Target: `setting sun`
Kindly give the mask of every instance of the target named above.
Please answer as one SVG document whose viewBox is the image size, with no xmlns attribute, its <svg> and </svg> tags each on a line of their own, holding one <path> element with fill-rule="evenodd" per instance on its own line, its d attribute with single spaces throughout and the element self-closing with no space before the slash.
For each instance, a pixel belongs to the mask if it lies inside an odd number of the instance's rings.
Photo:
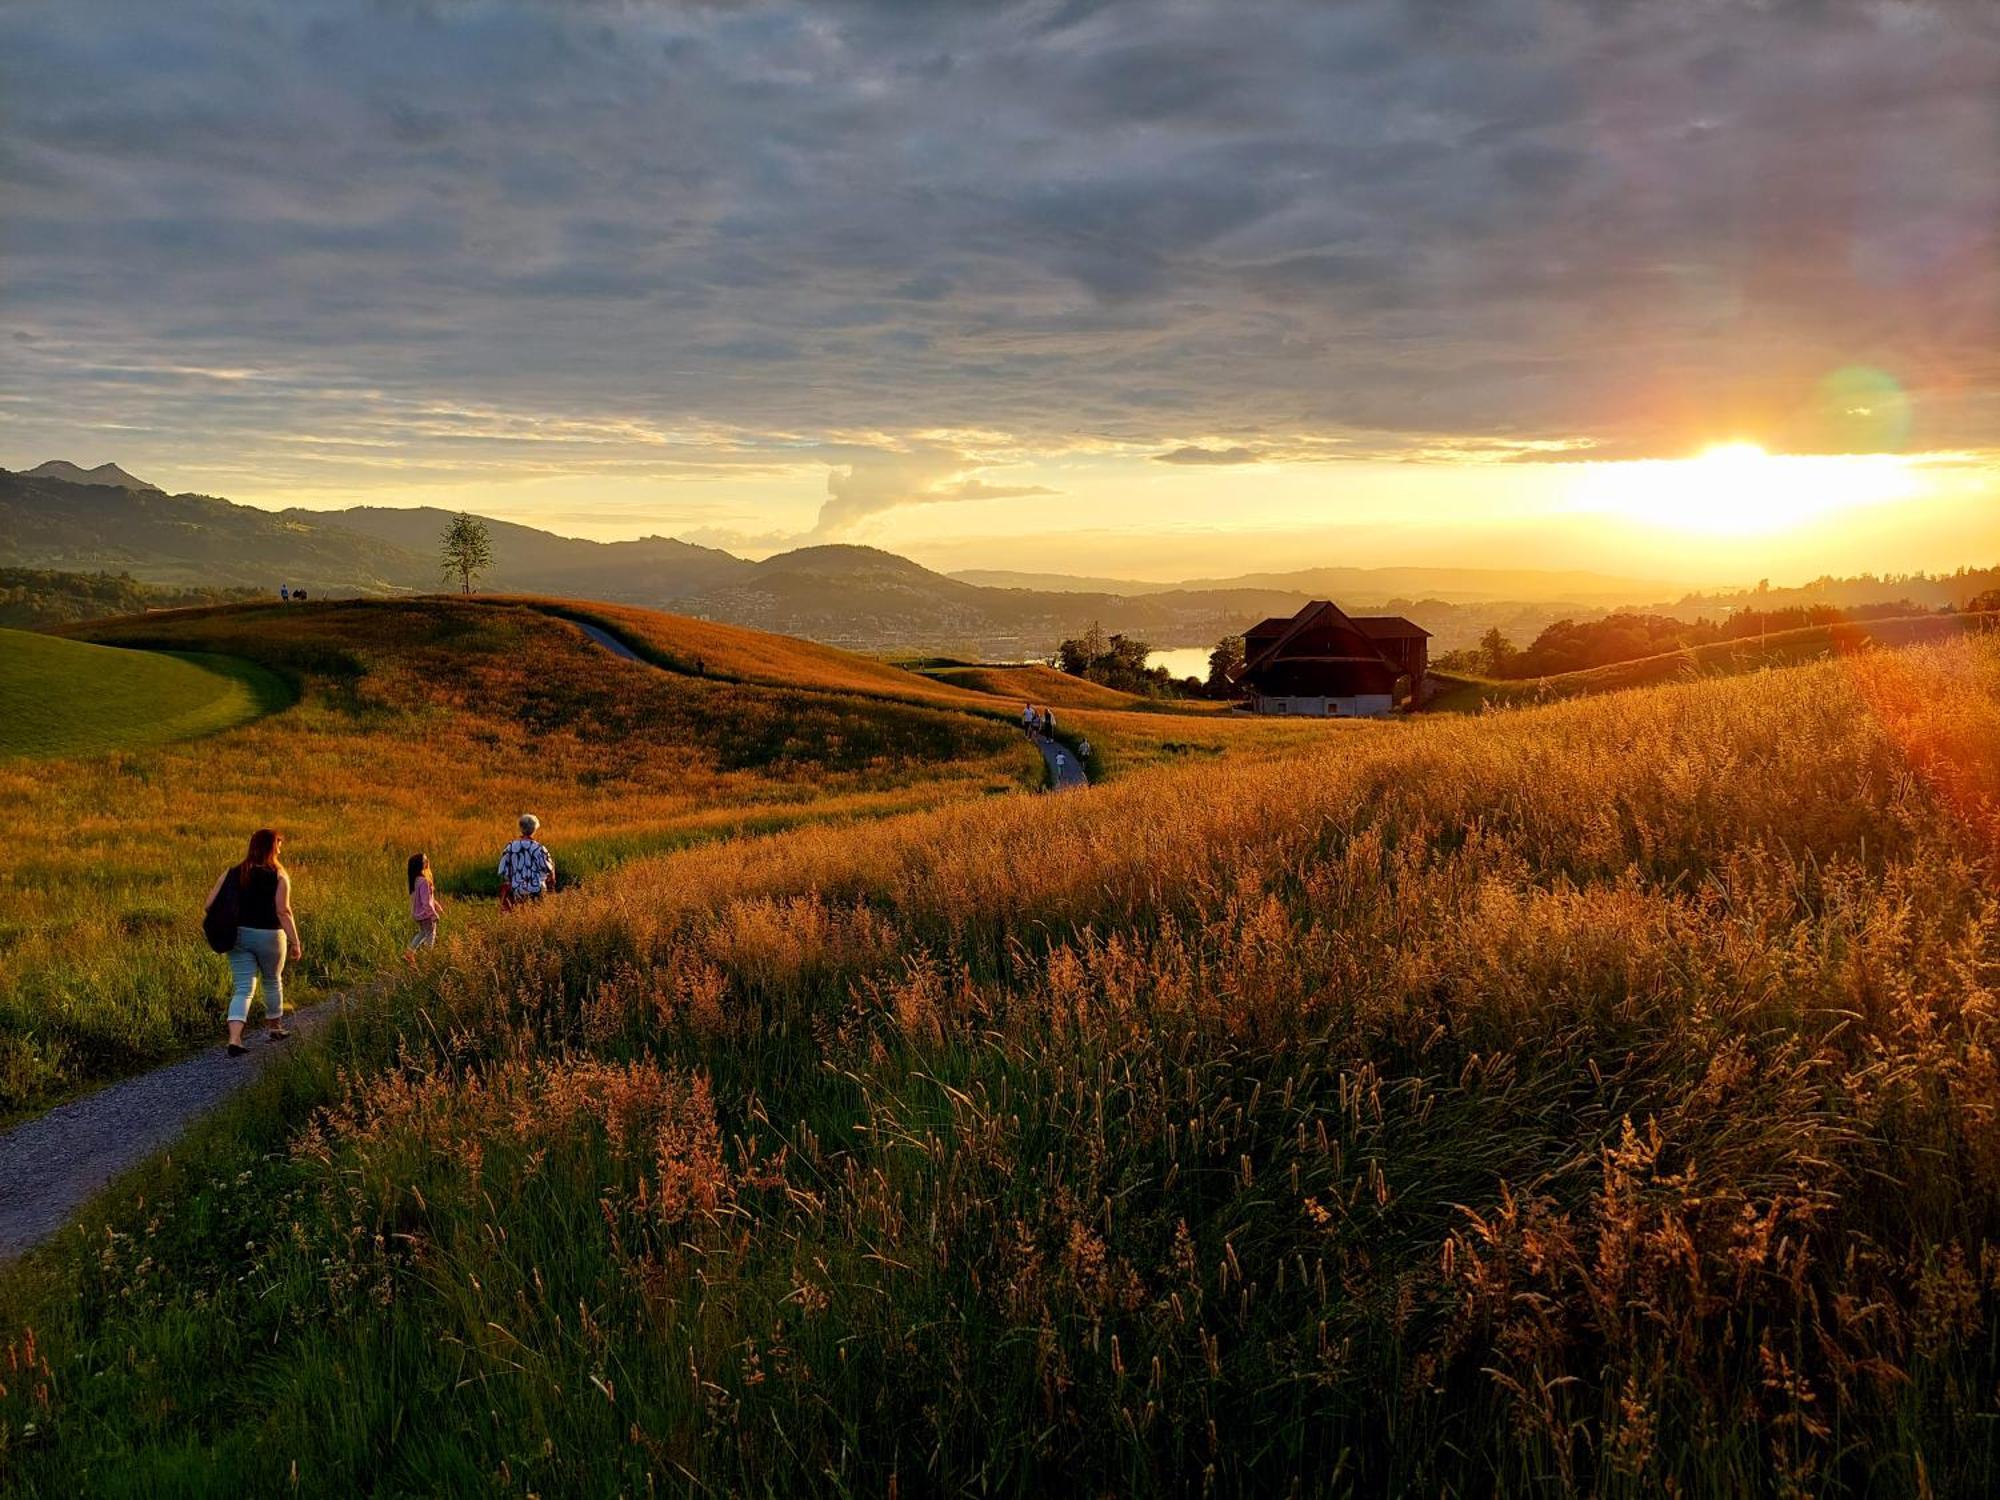
<svg viewBox="0 0 2000 1500">
<path fill-rule="evenodd" d="M 1593 465 L 1578 484 L 1577 507 L 1665 528 L 1715 537 L 1762 535 L 1797 529 L 1855 507 L 1911 498 L 1919 488 L 1905 461 L 1894 455 L 1793 456 L 1772 454 L 1753 442 L 1730 442 L 1709 447 L 1690 459 Z"/>
</svg>

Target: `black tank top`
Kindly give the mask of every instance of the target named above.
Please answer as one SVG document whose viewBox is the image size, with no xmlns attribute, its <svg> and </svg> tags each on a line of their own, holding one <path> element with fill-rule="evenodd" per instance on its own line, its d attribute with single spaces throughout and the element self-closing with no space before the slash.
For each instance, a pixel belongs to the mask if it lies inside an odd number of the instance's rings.
<svg viewBox="0 0 2000 1500">
<path fill-rule="evenodd" d="M 239 925 L 247 928 L 275 930 L 280 926 L 276 904 L 278 873 L 269 866 L 253 866 L 248 869 L 248 878 L 239 891 Z"/>
</svg>

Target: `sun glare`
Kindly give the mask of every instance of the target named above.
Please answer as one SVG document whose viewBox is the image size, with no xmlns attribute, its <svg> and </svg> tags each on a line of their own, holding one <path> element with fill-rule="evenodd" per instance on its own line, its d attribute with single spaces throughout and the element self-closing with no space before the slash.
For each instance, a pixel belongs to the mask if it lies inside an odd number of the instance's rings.
<svg viewBox="0 0 2000 1500">
<path fill-rule="evenodd" d="M 1750 536 L 1796 530 L 1856 507 L 1908 498 L 1918 490 L 1915 478 L 1901 457 L 1886 454 L 1823 456 L 1773 455 L 1751 441 L 1713 445 L 1692 458 L 1595 465 L 1579 480 L 1577 508 L 1610 514 L 1653 526 L 1709 536 Z"/>
</svg>

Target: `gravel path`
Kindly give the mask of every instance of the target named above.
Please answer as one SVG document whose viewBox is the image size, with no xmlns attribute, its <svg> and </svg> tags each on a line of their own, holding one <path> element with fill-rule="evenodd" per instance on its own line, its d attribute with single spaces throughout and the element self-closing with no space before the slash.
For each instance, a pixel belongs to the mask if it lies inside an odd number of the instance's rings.
<svg viewBox="0 0 2000 1500">
<path fill-rule="evenodd" d="M 580 621 L 571 620 L 587 637 L 620 658 L 636 662 L 644 662 L 632 649 L 616 636 L 598 626 Z"/>
<path fill-rule="evenodd" d="M 1035 734 L 1030 737 L 1035 740 L 1050 770 L 1053 790 L 1062 791 L 1082 789 L 1088 786 L 1087 776 L 1075 753 L 1048 736 Z"/>
<path fill-rule="evenodd" d="M 0 1261 L 11 1260 L 50 1237 L 108 1183 L 176 1140 L 188 1125 L 213 1109 L 343 1011 L 345 997 L 337 996 L 288 1016 L 292 1039 L 282 1042 L 265 1041 L 261 1024 L 251 1036 L 249 1055 L 230 1059 L 219 1044 L 191 1058 L 112 1084 L 0 1134 Z"/>
</svg>

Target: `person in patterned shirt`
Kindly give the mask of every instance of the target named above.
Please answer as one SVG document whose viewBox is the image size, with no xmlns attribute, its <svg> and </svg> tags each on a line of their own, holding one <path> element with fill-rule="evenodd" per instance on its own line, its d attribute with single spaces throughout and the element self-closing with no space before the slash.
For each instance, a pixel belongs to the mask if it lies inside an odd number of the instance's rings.
<svg viewBox="0 0 2000 1500">
<path fill-rule="evenodd" d="M 507 845 L 500 856 L 498 871 L 502 884 L 502 906 L 526 900 L 539 900 L 546 891 L 554 888 L 556 880 L 555 862 L 550 851 L 535 838 L 540 819 L 531 814 L 523 814 L 519 820 L 520 836 Z"/>
</svg>

